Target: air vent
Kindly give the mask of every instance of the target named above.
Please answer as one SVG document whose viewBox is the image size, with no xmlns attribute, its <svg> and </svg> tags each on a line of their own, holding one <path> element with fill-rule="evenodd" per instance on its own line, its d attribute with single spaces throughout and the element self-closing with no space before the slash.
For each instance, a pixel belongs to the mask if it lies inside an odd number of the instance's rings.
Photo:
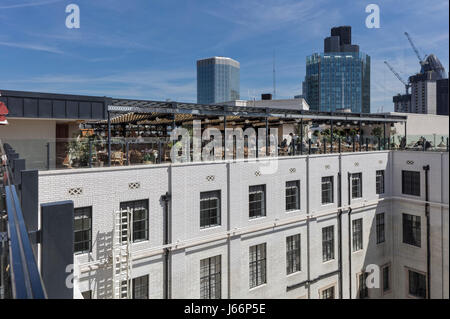
<svg viewBox="0 0 450 319">
<path fill-rule="evenodd" d="M 132 190 L 139 189 L 141 185 L 140 186 L 140 182 L 132 182 L 128 184 L 129 189 Z"/>
<path fill-rule="evenodd" d="M 83 188 L 79 187 L 75 188 L 71 188 L 68 190 L 68 194 L 72 196 L 78 196 L 83 194 Z"/>
</svg>

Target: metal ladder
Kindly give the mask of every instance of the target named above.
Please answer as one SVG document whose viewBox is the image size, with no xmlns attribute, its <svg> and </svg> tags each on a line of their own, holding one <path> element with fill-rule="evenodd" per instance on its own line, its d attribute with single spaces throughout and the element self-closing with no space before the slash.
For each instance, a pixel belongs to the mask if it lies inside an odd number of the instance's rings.
<svg viewBox="0 0 450 319">
<path fill-rule="evenodd" d="M 128 209 L 115 212 L 114 223 L 114 234 L 113 241 L 114 239 L 113 258 L 113 299 L 131 299 L 131 282 L 130 278 L 132 265 L 130 256 L 131 252 L 132 230 L 132 210 Z"/>
</svg>

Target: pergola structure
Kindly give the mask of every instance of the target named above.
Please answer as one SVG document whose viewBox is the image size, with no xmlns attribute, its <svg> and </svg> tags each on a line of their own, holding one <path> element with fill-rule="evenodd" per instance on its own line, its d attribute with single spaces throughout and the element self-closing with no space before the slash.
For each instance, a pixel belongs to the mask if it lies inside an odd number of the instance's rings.
<svg viewBox="0 0 450 319">
<path fill-rule="evenodd" d="M 361 133 L 361 127 L 364 123 L 383 125 L 384 142 L 386 138 L 386 124 L 401 122 L 406 122 L 407 117 L 398 115 L 336 112 L 320 112 L 305 110 L 298 110 L 274 108 L 248 107 L 223 105 L 211 105 L 165 101 L 157 101 L 122 99 L 112 99 L 112 103 L 107 106 L 107 120 L 96 122 L 95 125 L 107 126 L 108 138 L 108 164 L 111 165 L 111 131 L 113 125 L 120 125 L 124 127 L 128 125 L 137 125 L 138 129 L 142 125 L 150 125 L 157 128 L 159 134 L 168 136 L 168 127 L 173 128 L 179 125 L 190 123 L 194 120 L 201 120 L 202 126 L 214 126 L 222 130 L 229 127 L 243 127 L 266 128 L 267 144 L 269 144 L 269 126 L 279 126 L 285 124 L 295 124 L 299 125 L 300 140 L 303 141 L 303 127 L 306 123 L 325 124 L 330 126 L 331 145 L 333 145 L 333 131 L 335 127 L 348 124 L 358 127 Z M 406 124 L 405 126 L 405 137 L 406 135 Z M 333 146 L 330 151 L 333 152 Z"/>
</svg>

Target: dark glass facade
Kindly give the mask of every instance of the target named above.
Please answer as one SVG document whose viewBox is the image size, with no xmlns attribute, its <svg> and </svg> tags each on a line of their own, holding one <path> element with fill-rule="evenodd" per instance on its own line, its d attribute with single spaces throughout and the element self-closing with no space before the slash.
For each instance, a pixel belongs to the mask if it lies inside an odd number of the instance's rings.
<svg viewBox="0 0 450 319">
<path fill-rule="evenodd" d="M 324 53 L 316 53 L 306 58 L 306 75 L 303 84 L 303 92 L 311 110 L 318 111 L 332 112 L 341 109 L 349 109 L 355 113 L 370 113 L 370 56 L 359 51 L 359 46 L 351 43 L 351 26 L 332 27 L 330 37 L 325 38 L 324 43 Z"/>
<path fill-rule="evenodd" d="M 236 100 L 240 99 L 240 66 L 238 62 L 229 58 L 217 57 L 197 61 L 197 103 L 202 104 L 208 104 L 224 102 Z"/>
<path fill-rule="evenodd" d="M 335 111 L 338 109 L 351 109 L 352 112 L 359 113 L 370 113 L 370 56 L 360 52 L 338 52 L 334 53 L 328 53 L 314 54 L 307 57 L 306 66 L 306 76 L 305 80 L 306 98 L 311 110 L 322 111 Z"/>
</svg>

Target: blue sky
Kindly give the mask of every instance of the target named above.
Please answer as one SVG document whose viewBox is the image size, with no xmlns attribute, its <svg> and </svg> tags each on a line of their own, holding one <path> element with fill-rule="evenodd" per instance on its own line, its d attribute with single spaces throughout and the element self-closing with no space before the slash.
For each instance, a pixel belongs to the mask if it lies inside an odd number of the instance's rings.
<svg viewBox="0 0 450 319">
<path fill-rule="evenodd" d="M 272 62 L 275 49 L 276 66 L 277 98 L 290 98 L 301 93 L 301 83 L 304 78 L 306 56 L 323 50 L 323 38 L 329 35 L 331 27 L 341 25 L 352 25 L 352 41 L 372 57 L 371 112 L 380 110 L 389 111 L 393 109 L 392 95 L 404 91 L 404 87 L 382 62 L 387 59 L 405 79 L 419 70 L 419 63 L 403 32 L 408 31 L 422 55 L 435 53 L 449 72 L 449 2 L 440 0 L 383 1 L 289 0 L 270 1 L 258 0 L 94 0 L 0 0 L 0 89 L 23 90 L 161 100 L 196 101 L 196 59 L 215 56 L 230 56 L 241 63 L 241 98 L 245 99 L 272 91 Z M 79 5 L 81 12 L 81 29 L 67 29 L 65 7 L 71 3 Z M 372 2 L 380 6 L 381 29 L 367 29 L 365 7 Z"/>
</svg>

